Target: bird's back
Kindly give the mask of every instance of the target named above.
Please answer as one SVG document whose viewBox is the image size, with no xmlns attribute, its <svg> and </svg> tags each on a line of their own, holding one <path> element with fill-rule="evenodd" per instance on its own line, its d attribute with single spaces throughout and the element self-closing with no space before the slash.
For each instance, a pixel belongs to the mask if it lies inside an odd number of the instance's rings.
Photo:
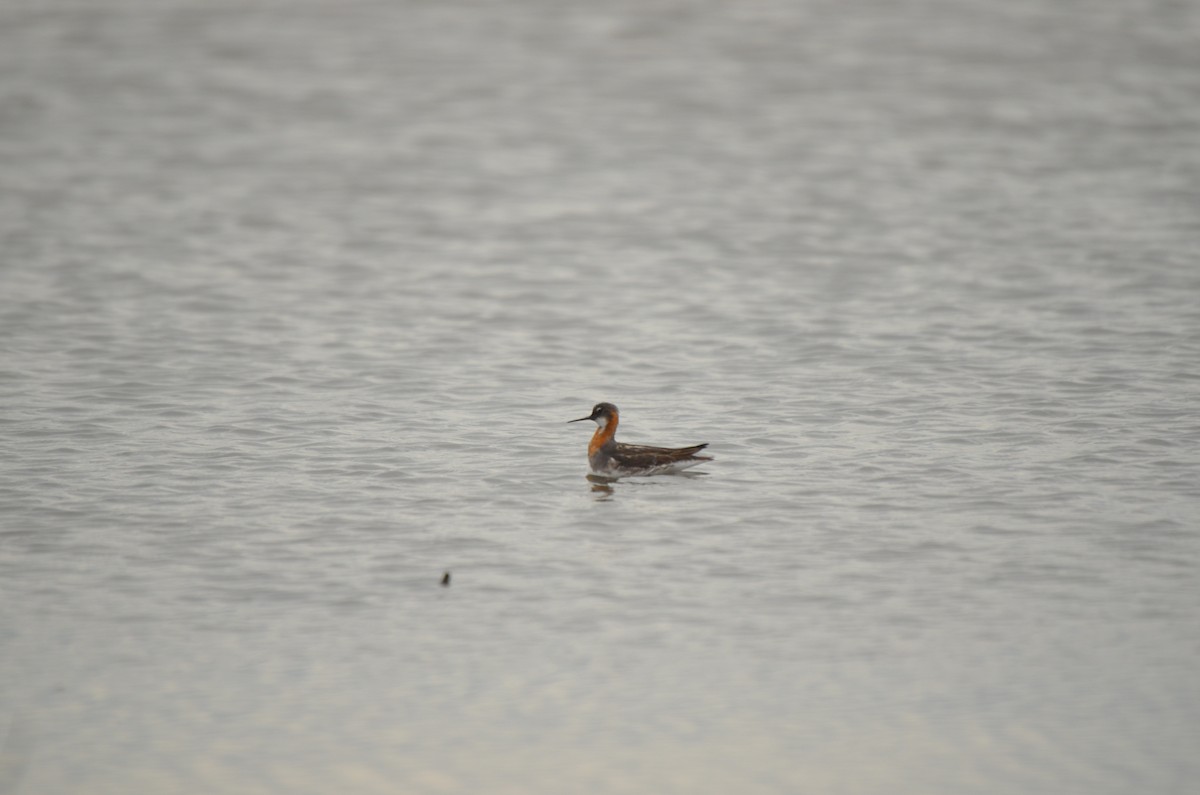
<svg viewBox="0 0 1200 795">
<path fill-rule="evenodd" d="M 613 463 L 622 470 L 634 472 L 643 471 L 647 473 L 655 473 L 677 471 L 712 460 L 711 456 L 696 455 L 708 445 L 702 444 L 680 448 L 668 448 L 618 443 L 609 453 Z"/>
</svg>

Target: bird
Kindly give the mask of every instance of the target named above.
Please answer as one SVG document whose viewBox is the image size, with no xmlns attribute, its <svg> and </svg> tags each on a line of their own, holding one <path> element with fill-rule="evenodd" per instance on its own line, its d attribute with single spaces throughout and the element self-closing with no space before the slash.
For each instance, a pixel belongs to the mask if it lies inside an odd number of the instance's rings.
<svg viewBox="0 0 1200 795">
<path fill-rule="evenodd" d="M 711 456 L 697 455 L 708 443 L 680 448 L 667 448 L 620 443 L 615 441 L 615 433 L 619 423 L 619 410 L 614 404 L 606 402 L 596 403 L 588 416 L 573 420 L 568 423 L 590 420 L 596 422 L 598 427 L 591 439 L 588 450 L 591 471 L 597 475 L 612 477 L 631 475 L 652 475 L 674 473 L 713 460 Z"/>
</svg>

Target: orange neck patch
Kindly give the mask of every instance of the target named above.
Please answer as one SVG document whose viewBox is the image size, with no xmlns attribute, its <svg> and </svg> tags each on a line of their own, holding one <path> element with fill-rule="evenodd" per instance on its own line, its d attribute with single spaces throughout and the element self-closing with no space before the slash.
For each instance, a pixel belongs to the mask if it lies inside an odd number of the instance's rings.
<svg viewBox="0 0 1200 795">
<path fill-rule="evenodd" d="M 614 437 L 618 422 L 616 417 L 613 417 L 606 426 L 597 428 L 589 444 L 589 456 L 594 455 L 600 448 Z"/>
</svg>

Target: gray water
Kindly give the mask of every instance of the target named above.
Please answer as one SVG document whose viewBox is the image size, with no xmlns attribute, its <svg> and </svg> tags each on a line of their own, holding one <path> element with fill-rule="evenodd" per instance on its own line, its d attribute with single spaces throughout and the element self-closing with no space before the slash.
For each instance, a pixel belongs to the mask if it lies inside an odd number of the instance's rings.
<svg viewBox="0 0 1200 795">
<path fill-rule="evenodd" d="M 4 2 L 0 10 L 0 791 L 12 793 L 853 793 L 1191 793 L 1200 768 L 1200 9 L 1170 1 L 618 2 Z M 622 408 L 622 440 L 671 446 L 708 442 L 716 460 L 685 476 L 589 482 L 583 416 L 600 399 Z"/>
</svg>

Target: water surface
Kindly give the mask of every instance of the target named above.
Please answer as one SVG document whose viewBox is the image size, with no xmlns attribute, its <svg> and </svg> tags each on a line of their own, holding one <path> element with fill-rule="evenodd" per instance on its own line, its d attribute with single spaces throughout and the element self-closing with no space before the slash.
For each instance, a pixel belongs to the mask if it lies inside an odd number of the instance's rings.
<svg viewBox="0 0 1200 795">
<path fill-rule="evenodd" d="M 1200 15 L 1174 2 L 648 3 L 168 2 L 6 4 L 0 12 L 0 682 L 0 790 L 17 793 L 1005 793 L 1186 793 L 1199 774 L 1200 424 Z M 584 424 L 565 425 L 602 399 L 621 406 L 623 440 L 671 446 L 707 442 L 716 459 L 697 476 L 588 482 Z"/>
</svg>

